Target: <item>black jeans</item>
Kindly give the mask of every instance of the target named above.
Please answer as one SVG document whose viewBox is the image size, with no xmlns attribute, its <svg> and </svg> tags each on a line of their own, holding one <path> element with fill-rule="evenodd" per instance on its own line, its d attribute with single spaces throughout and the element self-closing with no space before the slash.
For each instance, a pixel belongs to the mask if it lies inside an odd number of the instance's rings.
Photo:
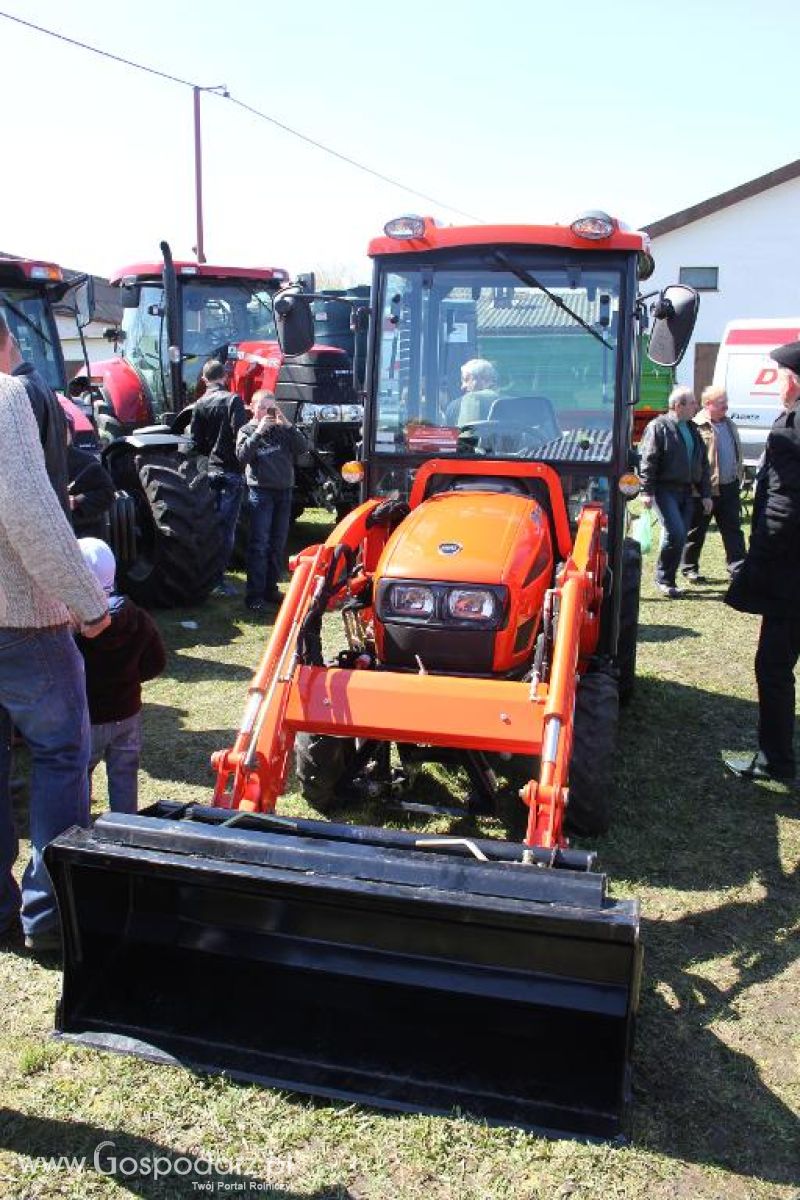
<svg viewBox="0 0 800 1200">
<path fill-rule="evenodd" d="M 740 484 L 735 480 L 731 483 L 720 485 L 720 495 L 712 498 L 712 514 L 705 514 L 700 498 L 694 498 L 691 520 L 680 569 L 685 573 L 699 571 L 699 561 L 712 515 L 716 520 L 723 542 L 729 571 L 745 557 L 746 549 L 741 524 Z"/>
<path fill-rule="evenodd" d="M 760 749 L 766 758 L 770 771 L 777 776 L 794 777 L 796 768 L 793 744 L 795 717 L 795 692 L 794 669 L 800 655 L 800 618 L 779 618 L 764 616 L 762 620 L 760 635 L 755 661 L 755 670 L 759 701 L 758 737 Z"/>
</svg>

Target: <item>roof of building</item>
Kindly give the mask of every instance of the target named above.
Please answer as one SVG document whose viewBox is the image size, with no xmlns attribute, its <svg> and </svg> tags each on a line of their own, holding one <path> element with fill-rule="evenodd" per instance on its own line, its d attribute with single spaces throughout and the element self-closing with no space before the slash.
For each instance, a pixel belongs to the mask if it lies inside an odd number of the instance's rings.
<svg viewBox="0 0 800 1200">
<path fill-rule="evenodd" d="M 772 188 L 800 177 L 800 158 L 782 167 L 699 203 L 642 227 L 644 232 L 648 233 L 651 239 L 673 231 L 740 202 L 760 194 Z"/>
</svg>

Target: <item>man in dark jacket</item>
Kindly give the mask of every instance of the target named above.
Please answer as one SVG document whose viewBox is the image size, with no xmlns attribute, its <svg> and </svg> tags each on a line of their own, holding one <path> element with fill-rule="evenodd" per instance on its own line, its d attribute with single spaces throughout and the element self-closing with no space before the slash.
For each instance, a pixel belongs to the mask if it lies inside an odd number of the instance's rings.
<svg viewBox="0 0 800 1200">
<path fill-rule="evenodd" d="M 281 603 L 282 597 L 277 585 L 283 571 L 285 549 L 291 518 L 295 460 L 306 446 L 303 437 L 288 421 L 277 406 L 272 392 L 261 390 L 254 394 L 252 404 L 253 419 L 240 430 L 236 444 L 237 456 L 245 471 L 250 522 L 247 558 L 246 606 L 253 612 L 264 612 L 269 606 Z"/>
<path fill-rule="evenodd" d="M 794 669 L 800 654 L 800 420 L 796 426 L 800 388 L 800 341 L 776 348 L 771 356 L 779 364 L 778 385 L 784 412 L 777 418 L 769 435 L 757 479 L 750 544 L 746 559 L 734 576 L 725 600 L 738 611 L 761 614 L 762 622 L 755 662 L 759 704 L 758 734 L 759 750 L 755 755 L 725 757 L 726 767 L 744 778 L 789 780 L 795 778 L 796 766 L 793 744 L 795 709 Z"/>
<path fill-rule="evenodd" d="M 688 387 L 675 387 L 670 395 L 668 412 L 650 422 L 644 431 L 641 448 L 642 503 L 647 510 L 654 504 L 663 527 L 662 541 L 656 569 L 656 581 L 660 591 L 671 600 L 683 594 L 676 584 L 676 573 L 684 548 L 693 510 L 693 488 L 699 496 L 704 513 L 710 513 L 712 505 L 709 463 L 702 439 L 691 419 L 695 411 L 694 395 Z"/>
<path fill-rule="evenodd" d="M 216 507 L 223 534 L 223 555 L 221 573 L 214 593 L 221 595 L 236 594 L 236 590 L 224 577 L 233 552 L 236 526 L 241 506 L 243 485 L 242 468 L 236 456 L 236 437 L 247 419 L 241 397 L 224 388 L 225 368 L 218 360 L 211 359 L 203 367 L 202 374 L 207 390 L 195 405 L 190 430 L 190 453 L 207 458 L 209 483 L 215 495 Z"/>
<path fill-rule="evenodd" d="M 67 426 L 65 414 L 53 390 L 31 364 L 24 361 L 17 341 L 9 329 L 4 315 L 0 311 L 0 372 L 17 377 L 27 393 L 37 424 L 44 453 L 47 473 L 65 514 L 70 518 L 70 507 L 68 497 L 67 447 Z"/>
</svg>

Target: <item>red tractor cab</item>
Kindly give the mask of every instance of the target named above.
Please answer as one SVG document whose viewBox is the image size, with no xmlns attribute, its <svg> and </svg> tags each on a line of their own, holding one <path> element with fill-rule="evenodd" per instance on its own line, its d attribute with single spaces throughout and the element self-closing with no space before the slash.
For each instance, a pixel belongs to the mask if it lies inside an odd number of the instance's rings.
<svg viewBox="0 0 800 1200">
<path fill-rule="evenodd" d="M 285 367 L 277 338 L 272 303 L 274 294 L 288 283 L 288 273 L 280 268 L 223 266 L 173 260 L 167 243 L 162 243 L 162 261 L 130 264 L 116 272 L 109 281 L 119 288 L 124 313 L 121 327 L 106 331 L 118 354 L 91 367 L 97 425 L 103 441 L 158 423 L 177 435 L 186 432 L 194 403 L 203 393 L 202 367 L 210 358 L 220 359 L 228 368 L 227 387 L 241 395 L 247 407 L 255 391 L 264 388 L 274 391 L 285 412 L 306 436 L 310 451 L 298 467 L 296 513 L 309 504 L 346 512 L 354 500 L 339 474 L 339 466 L 355 457 L 364 411 L 353 385 L 353 366 L 346 352 L 336 346 L 314 344 L 302 358 Z"/>
<path fill-rule="evenodd" d="M 63 301 L 70 290 L 82 282 L 82 276 L 72 280 L 66 279 L 60 266 L 47 262 L 3 257 L 0 261 L 0 312 L 10 332 L 17 342 L 24 360 L 32 365 L 57 394 L 73 425 L 75 443 L 83 448 L 98 450 L 97 436 L 91 418 L 83 407 L 67 396 L 66 370 L 53 308 Z"/>
</svg>

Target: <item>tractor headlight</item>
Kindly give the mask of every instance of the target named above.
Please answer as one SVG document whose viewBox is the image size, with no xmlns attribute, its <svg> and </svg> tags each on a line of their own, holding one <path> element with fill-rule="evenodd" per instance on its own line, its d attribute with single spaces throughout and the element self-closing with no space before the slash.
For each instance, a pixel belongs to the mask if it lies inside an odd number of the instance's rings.
<svg viewBox="0 0 800 1200">
<path fill-rule="evenodd" d="M 363 420 L 363 406 L 355 404 L 342 405 L 341 412 L 343 421 L 361 423 Z"/>
<path fill-rule="evenodd" d="M 417 585 L 409 584 L 394 584 L 388 589 L 385 608 L 387 614 L 408 617 L 427 617 L 433 614 L 434 608 L 434 594 L 431 589 Z"/>
<path fill-rule="evenodd" d="M 468 589 L 460 588 L 451 590 L 447 597 L 447 609 L 450 616 L 455 619 L 460 620 L 483 622 L 494 619 L 496 612 L 495 596 L 492 592 L 482 589 Z"/>
<path fill-rule="evenodd" d="M 306 403 L 301 406 L 299 419 L 303 423 L 309 424 L 316 422 L 338 422 L 341 418 L 341 409 L 339 405 L 327 404 L 318 404 Z"/>
</svg>

